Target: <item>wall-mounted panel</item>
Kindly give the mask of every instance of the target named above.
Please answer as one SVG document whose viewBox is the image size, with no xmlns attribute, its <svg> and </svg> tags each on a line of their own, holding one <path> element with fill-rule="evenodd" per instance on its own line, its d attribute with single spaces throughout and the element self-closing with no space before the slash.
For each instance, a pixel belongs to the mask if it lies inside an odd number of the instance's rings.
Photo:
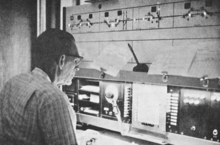
<svg viewBox="0 0 220 145">
<path fill-rule="evenodd" d="M 204 49 L 216 49 L 220 50 L 220 40 L 218 39 L 190 39 L 188 40 L 174 40 L 173 43 L 173 47 L 175 47 L 182 46 L 192 48 L 192 47 L 196 48 L 195 47 L 199 49 L 197 50 Z"/>
<path fill-rule="evenodd" d="M 134 8 L 138 10 L 134 10 L 135 13 L 134 14 L 134 20 L 133 22 L 135 27 L 133 28 L 136 29 L 149 29 L 158 28 L 159 26 L 159 6 L 145 6 L 147 7 Z"/>
<path fill-rule="evenodd" d="M 127 21 L 132 18 L 132 9 L 120 9 L 118 10 L 110 11 L 106 11 L 100 12 L 100 32 L 107 31 L 116 31 L 127 30 L 131 30 L 132 28 L 132 21 Z"/>
<path fill-rule="evenodd" d="M 72 33 L 77 33 L 94 32 L 98 32 L 99 30 L 99 13 L 87 13 L 89 14 L 84 14 L 72 15 L 70 16 L 68 22 L 67 27 L 67 31 L 71 32 Z"/>
<path fill-rule="evenodd" d="M 73 10 L 74 9 L 66 8 L 66 12 L 65 19 L 66 20 L 64 26 L 65 24 L 65 30 L 70 33 L 72 33 L 72 28 L 71 30 L 72 26 L 71 28 L 72 24 L 75 24 L 77 22 L 73 23 L 73 21 L 72 23 L 73 19 L 77 19 L 73 16 L 77 14 L 72 12 Z"/>
<path fill-rule="evenodd" d="M 100 53 L 99 42 L 87 42 L 81 43 L 80 42 L 76 43 L 76 44 L 79 50 L 79 54 L 85 58 L 82 60 L 87 61 L 93 61 L 98 57 Z"/>
<path fill-rule="evenodd" d="M 100 50 L 104 50 L 108 45 L 112 44 L 117 47 L 118 47 L 118 49 L 122 48 L 123 49 L 127 49 L 128 53 L 130 51 L 128 45 L 129 42 L 131 45 L 131 41 L 119 41 L 115 42 L 100 42 L 100 46 L 99 44 Z M 132 62 L 130 60 L 127 62 Z M 119 49 L 118 51 L 120 51 Z"/>
<path fill-rule="evenodd" d="M 112 32 L 110 33 L 99 33 L 97 34 L 89 33 L 85 34 L 87 35 L 81 34 L 74 35 L 76 39 L 76 41 L 121 41 L 148 40 L 177 39 L 204 39 L 211 38 L 213 39 L 220 38 L 220 26 L 214 26 L 210 27 L 193 27 L 185 28 L 165 29 L 161 29 L 157 30 L 155 29 L 151 30 L 133 31 Z"/>
<path fill-rule="evenodd" d="M 180 2 L 184 0 L 156 0 L 158 1 L 152 0 L 114 0 L 116 1 L 111 1 L 96 3 L 93 4 L 93 8 L 94 6 L 99 7 L 97 6 L 101 4 L 102 6 L 100 10 L 104 10 L 104 11 L 112 9 L 118 9 L 127 8 L 138 7 L 149 6 L 157 4 L 166 4 Z"/>
<path fill-rule="evenodd" d="M 162 53 L 163 52 L 174 49 L 172 46 L 172 40 L 162 40 L 160 41 L 133 41 L 133 48 L 140 63 L 152 63 L 157 55 Z M 134 60 L 131 61 L 134 62 Z"/>
<path fill-rule="evenodd" d="M 176 16 L 174 19 L 174 26 L 176 27 L 180 27 L 199 26 L 218 25 L 220 24 L 220 16 L 219 12 L 220 2 L 216 0 L 203 0 L 201 1 L 195 1 L 178 3 L 174 4 L 174 15 Z"/>
<path fill-rule="evenodd" d="M 74 6 L 74 10 L 72 7 L 67 7 L 66 12 L 67 12 L 66 14 L 70 13 L 71 14 L 83 14 L 87 13 L 96 12 L 100 10 L 99 5 L 99 3 L 96 3 L 92 4 L 78 5 Z"/>
<path fill-rule="evenodd" d="M 159 28 L 169 28 L 173 27 L 173 17 L 174 13 L 173 12 L 173 8 L 174 4 L 163 4 L 165 5 L 160 5 L 160 14 L 161 20 L 159 20 Z"/>
</svg>

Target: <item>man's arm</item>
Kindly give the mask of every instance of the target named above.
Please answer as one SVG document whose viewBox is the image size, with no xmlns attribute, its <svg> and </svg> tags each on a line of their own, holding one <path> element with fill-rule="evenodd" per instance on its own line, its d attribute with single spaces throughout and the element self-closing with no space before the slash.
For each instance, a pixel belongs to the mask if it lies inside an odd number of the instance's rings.
<svg viewBox="0 0 220 145">
<path fill-rule="evenodd" d="M 68 99 L 64 97 L 67 97 L 65 96 L 59 96 L 58 99 L 54 99 L 48 100 L 47 101 L 39 110 L 39 120 L 41 129 L 43 133 L 44 141 L 45 139 L 46 144 L 51 145 L 55 144 L 64 145 L 77 145 L 76 132 L 75 128 L 76 124 L 76 119 L 74 111 L 69 109 L 72 109 L 68 103 Z"/>
</svg>

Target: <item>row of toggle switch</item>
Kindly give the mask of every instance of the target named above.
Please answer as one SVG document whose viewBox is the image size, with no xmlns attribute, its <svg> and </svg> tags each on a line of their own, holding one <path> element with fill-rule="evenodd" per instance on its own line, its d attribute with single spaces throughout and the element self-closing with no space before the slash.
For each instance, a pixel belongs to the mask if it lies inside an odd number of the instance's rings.
<svg viewBox="0 0 220 145">
<path fill-rule="evenodd" d="M 218 101 L 219 103 L 220 99 L 220 93 L 212 93 L 211 100 L 212 101 Z"/>
<path fill-rule="evenodd" d="M 125 86 L 124 91 L 124 108 L 123 117 L 130 117 L 130 113 L 132 108 L 132 101 L 131 103 L 132 99 L 132 90 L 130 84 L 129 86 Z"/>
<path fill-rule="evenodd" d="M 196 99 L 197 100 L 193 99 L 185 99 L 182 101 L 186 104 L 191 104 L 198 105 L 202 102 L 200 100 Z"/>
<path fill-rule="evenodd" d="M 178 114 L 178 108 L 179 104 L 178 106 L 179 98 L 179 94 L 177 93 L 170 93 L 170 120 L 169 118 L 170 122 L 170 125 L 177 126 Z"/>
<path fill-rule="evenodd" d="M 187 104 L 187 103 L 190 104 L 198 105 L 199 104 L 203 101 L 201 100 L 205 100 L 207 95 L 199 93 L 198 94 L 192 93 L 194 94 L 184 94 L 184 97 L 183 102 Z M 212 93 L 211 96 L 211 101 L 215 101 L 219 102 L 220 100 L 220 93 Z"/>
</svg>

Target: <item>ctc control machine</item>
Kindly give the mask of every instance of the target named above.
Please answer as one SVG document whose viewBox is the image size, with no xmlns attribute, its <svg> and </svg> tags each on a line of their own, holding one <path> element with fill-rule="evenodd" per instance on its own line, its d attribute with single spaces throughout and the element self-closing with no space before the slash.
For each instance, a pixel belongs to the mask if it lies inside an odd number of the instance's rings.
<svg viewBox="0 0 220 145">
<path fill-rule="evenodd" d="M 220 71 L 220 50 L 220 1 L 218 0 L 86 0 L 91 3 L 67 7 L 63 10 L 64 14 L 64 30 L 73 35 L 80 54 L 85 58 L 80 65 L 82 69 L 76 73 L 72 86 L 63 89 L 70 96 L 79 121 L 84 124 L 88 124 L 109 130 L 119 132 L 123 135 L 160 144 L 187 145 L 215 145 L 220 144 L 220 85 L 219 81 Z M 136 62 L 129 49 L 128 44 L 132 47 L 140 63 L 149 66 L 149 72 L 133 72 Z M 115 68 L 112 72 L 119 71 L 114 76 L 106 71 L 111 71 L 110 67 Z M 105 77 L 99 68 L 105 68 Z"/>
<path fill-rule="evenodd" d="M 212 80 L 175 76 L 169 76 L 168 80 L 164 82 L 164 76 L 154 75 L 146 75 L 146 73 L 136 72 L 121 71 L 119 77 L 113 77 L 106 75 L 104 79 L 99 79 L 100 72 L 92 69 L 81 69 L 81 70 L 73 81 L 74 87 L 69 87 L 64 90 L 69 94 L 71 94 L 71 88 L 76 91 L 73 102 L 75 111 L 76 111 L 79 122 L 96 126 L 115 131 L 120 132 L 124 135 L 161 144 L 167 144 L 184 145 L 188 144 L 209 145 L 219 144 L 220 137 L 219 133 L 220 129 L 220 107 L 220 91 L 217 78 Z M 110 93 L 111 94 L 111 98 L 114 99 L 120 111 L 120 115 L 121 123 L 117 118 L 111 101 L 105 96 Z"/>
</svg>

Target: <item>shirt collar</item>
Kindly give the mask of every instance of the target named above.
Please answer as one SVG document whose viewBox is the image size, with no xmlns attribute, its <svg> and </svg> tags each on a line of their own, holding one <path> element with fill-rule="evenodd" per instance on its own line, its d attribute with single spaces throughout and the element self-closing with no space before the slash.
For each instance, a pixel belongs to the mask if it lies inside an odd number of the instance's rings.
<svg viewBox="0 0 220 145">
<path fill-rule="evenodd" d="M 49 77 L 44 71 L 39 68 L 35 67 L 37 68 L 33 68 L 35 69 L 31 72 L 34 74 L 40 75 L 42 77 L 46 79 L 50 82 L 51 82 L 50 78 Z"/>
</svg>

